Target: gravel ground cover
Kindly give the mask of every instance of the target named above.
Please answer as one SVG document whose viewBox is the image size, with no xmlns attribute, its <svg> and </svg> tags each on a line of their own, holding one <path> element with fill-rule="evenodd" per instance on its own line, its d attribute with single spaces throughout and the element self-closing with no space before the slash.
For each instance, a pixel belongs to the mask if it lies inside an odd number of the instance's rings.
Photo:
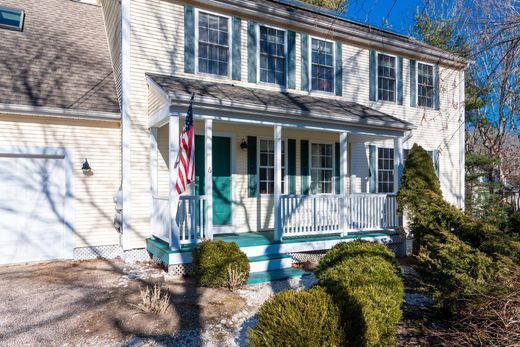
<svg viewBox="0 0 520 347">
<path fill-rule="evenodd" d="M 34 264 L 0 266 L 0 346 L 237 346 L 244 346 L 248 327 L 256 324 L 256 315 L 262 303 L 276 293 L 289 288 L 299 290 L 311 287 L 317 281 L 312 274 L 287 280 L 248 286 L 235 292 L 224 289 L 198 288 L 189 279 L 170 275 L 152 262 L 128 264 L 118 260 L 109 261 L 96 259 L 89 261 L 62 261 Z M 430 300 L 416 290 L 413 270 L 407 265 L 402 265 L 406 276 L 410 279 L 405 300 L 405 317 L 398 330 L 399 346 L 410 346 L 421 345 L 424 341 L 417 323 L 430 304 Z M 161 314 L 144 313 L 136 308 L 141 300 L 140 288 L 158 283 L 170 297 L 168 310 Z"/>
</svg>

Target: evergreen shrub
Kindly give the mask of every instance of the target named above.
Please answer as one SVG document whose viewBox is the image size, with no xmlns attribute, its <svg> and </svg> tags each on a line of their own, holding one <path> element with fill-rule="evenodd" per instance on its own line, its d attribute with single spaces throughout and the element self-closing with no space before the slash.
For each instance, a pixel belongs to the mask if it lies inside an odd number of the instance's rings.
<svg viewBox="0 0 520 347">
<path fill-rule="evenodd" d="M 404 286 L 402 281 L 401 272 L 394 255 L 385 246 L 365 240 L 339 244 L 327 252 L 316 272 L 320 285 L 324 286 L 333 296 L 341 309 L 342 324 L 346 333 L 346 345 L 351 346 L 384 346 L 392 344 L 395 340 L 396 327 L 402 316 L 401 306 L 404 295 Z"/>
<path fill-rule="evenodd" d="M 248 259 L 245 253 L 243 253 L 235 242 L 227 242 L 220 240 L 208 240 L 200 243 L 192 249 L 193 261 L 193 270 L 192 274 L 199 286 L 212 287 L 225 287 L 229 285 L 229 268 L 244 274 L 240 277 L 244 280 L 242 284 L 246 283 L 249 276 L 250 267 Z"/>
<path fill-rule="evenodd" d="M 344 346 L 345 334 L 340 319 L 340 311 L 330 295 L 321 286 L 316 286 L 306 291 L 287 290 L 277 294 L 264 303 L 259 311 L 258 324 L 253 328 L 249 328 L 248 335 L 250 346 L 292 346 L 296 347 L 333 346 Z"/>
</svg>

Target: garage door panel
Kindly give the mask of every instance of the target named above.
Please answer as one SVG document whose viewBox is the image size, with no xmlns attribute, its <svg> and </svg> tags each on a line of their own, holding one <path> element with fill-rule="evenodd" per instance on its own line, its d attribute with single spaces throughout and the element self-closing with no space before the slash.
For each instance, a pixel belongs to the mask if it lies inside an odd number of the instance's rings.
<svg viewBox="0 0 520 347">
<path fill-rule="evenodd" d="M 66 200 L 67 178 L 64 157 L 50 156 L 11 156 L 0 157 L 0 220 L 0 263 L 7 263 L 27 261 L 36 261 L 61 258 L 67 253 L 65 249 L 67 245 L 65 241 L 67 230 L 64 223 L 66 210 Z"/>
</svg>

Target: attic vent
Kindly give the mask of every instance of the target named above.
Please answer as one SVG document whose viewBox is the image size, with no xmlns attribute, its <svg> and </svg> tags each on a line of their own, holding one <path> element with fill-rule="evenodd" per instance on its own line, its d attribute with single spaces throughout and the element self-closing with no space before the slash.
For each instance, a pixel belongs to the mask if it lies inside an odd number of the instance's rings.
<svg viewBox="0 0 520 347">
<path fill-rule="evenodd" d="M 10 29 L 12 30 L 23 31 L 23 26 L 25 13 L 21 10 L 10 8 L 0 6 L 0 28 Z"/>
</svg>

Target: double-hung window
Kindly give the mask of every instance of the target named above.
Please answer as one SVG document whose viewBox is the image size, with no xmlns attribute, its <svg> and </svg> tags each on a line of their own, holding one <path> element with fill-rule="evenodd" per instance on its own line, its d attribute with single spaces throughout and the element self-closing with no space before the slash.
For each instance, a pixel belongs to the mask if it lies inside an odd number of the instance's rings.
<svg viewBox="0 0 520 347">
<path fill-rule="evenodd" d="M 390 148 L 378 148 L 378 193 L 394 193 L 394 149 Z"/>
<path fill-rule="evenodd" d="M 259 190 L 260 194 L 274 194 L 274 189 L 275 176 L 274 167 L 275 156 L 274 149 L 274 140 L 264 139 L 260 139 L 259 158 L 260 158 L 259 167 Z M 284 183 L 285 173 L 285 144 L 282 140 L 282 173 L 281 192 L 284 192 L 285 187 Z"/>
<path fill-rule="evenodd" d="M 386 55 L 378 52 L 377 59 L 377 69 L 378 77 L 377 82 L 378 100 L 390 101 L 395 102 L 396 100 L 396 58 L 392 56 Z"/>
<path fill-rule="evenodd" d="M 332 193 L 333 184 L 332 180 L 333 174 L 333 145 L 331 144 L 312 143 L 311 148 L 311 190 L 312 194 L 328 194 Z"/>
<path fill-rule="evenodd" d="M 434 88 L 433 66 L 428 64 L 418 63 L 417 66 L 417 100 L 418 106 L 433 108 Z"/>
<path fill-rule="evenodd" d="M 286 33 L 285 31 L 265 26 L 259 26 L 259 48 L 260 64 L 259 68 L 260 80 L 261 82 L 277 84 L 284 86 L 286 82 L 286 60 L 285 37 Z"/>
<path fill-rule="evenodd" d="M 322 40 L 315 38 L 311 38 L 311 86 L 312 90 L 330 92 L 334 92 L 334 65 L 333 42 Z"/>
<path fill-rule="evenodd" d="M 198 70 L 199 72 L 223 76 L 228 76 L 229 72 L 230 50 L 229 18 L 199 11 L 198 16 Z"/>
</svg>

